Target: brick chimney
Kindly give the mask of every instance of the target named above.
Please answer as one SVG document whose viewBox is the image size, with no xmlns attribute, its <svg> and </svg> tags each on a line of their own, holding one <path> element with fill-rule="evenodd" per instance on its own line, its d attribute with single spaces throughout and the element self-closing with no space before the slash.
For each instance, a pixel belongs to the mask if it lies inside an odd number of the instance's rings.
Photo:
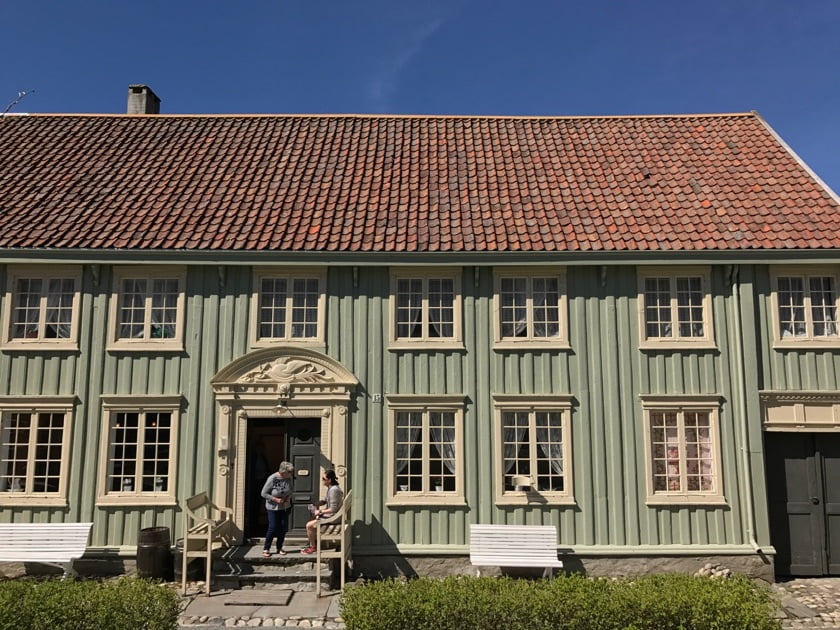
<svg viewBox="0 0 840 630">
<path fill-rule="evenodd" d="M 160 114 L 160 99 L 148 86 L 140 84 L 129 85 L 127 107 L 127 114 Z"/>
</svg>

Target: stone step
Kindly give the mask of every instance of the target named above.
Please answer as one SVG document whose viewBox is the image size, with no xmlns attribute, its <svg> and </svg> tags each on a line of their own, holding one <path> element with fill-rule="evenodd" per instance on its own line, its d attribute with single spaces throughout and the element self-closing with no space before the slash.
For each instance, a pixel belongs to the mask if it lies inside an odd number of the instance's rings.
<svg viewBox="0 0 840 630">
<path fill-rule="evenodd" d="M 288 567 L 268 566 L 257 566 L 241 565 L 234 567 L 227 567 L 227 570 L 219 570 L 213 573 L 218 579 L 236 579 L 243 583 L 268 583 L 279 584 L 314 581 L 316 577 L 315 567 L 311 565 L 293 565 Z M 322 579 L 329 579 L 330 572 L 322 568 L 321 575 Z"/>
</svg>

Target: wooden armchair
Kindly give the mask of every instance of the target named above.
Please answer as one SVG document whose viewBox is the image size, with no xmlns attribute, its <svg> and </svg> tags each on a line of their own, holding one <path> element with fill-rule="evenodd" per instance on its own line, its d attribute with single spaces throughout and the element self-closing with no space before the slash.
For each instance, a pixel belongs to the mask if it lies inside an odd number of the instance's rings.
<svg viewBox="0 0 840 630">
<path fill-rule="evenodd" d="M 351 531 L 352 523 L 350 518 L 352 503 L 352 490 L 349 490 L 345 496 L 341 506 L 337 513 L 319 521 L 319 525 L 317 529 L 316 548 L 316 591 L 320 597 L 321 567 L 322 560 L 338 559 L 340 563 L 340 582 L 342 590 L 345 583 L 346 566 L 351 557 Z"/>
<path fill-rule="evenodd" d="M 182 591 L 186 594 L 187 569 L 190 558 L 205 557 L 205 592 L 209 594 L 211 586 L 212 553 L 215 545 L 227 547 L 233 543 L 233 515 L 232 510 L 214 505 L 206 491 L 187 499 L 184 508 L 184 526 L 182 568 Z"/>
</svg>

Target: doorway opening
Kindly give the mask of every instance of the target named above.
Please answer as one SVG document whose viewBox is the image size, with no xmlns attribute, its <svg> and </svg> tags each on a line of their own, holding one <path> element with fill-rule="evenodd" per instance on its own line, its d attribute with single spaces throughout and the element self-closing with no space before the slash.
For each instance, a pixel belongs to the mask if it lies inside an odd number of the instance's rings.
<svg viewBox="0 0 840 630">
<path fill-rule="evenodd" d="M 289 518 L 289 536 L 305 536 L 305 524 L 309 519 L 308 504 L 318 502 L 321 451 L 320 430 L 320 418 L 249 418 L 247 424 L 244 536 L 252 541 L 264 538 L 267 527 L 267 518 L 264 500 L 260 493 L 268 477 L 275 472 L 282 461 L 290 461 L 295 468 L 293 503 Z"/>
<path fill-rule="evenodd" d="M 783 576 L 813 576 L 840 575 L 840 435 L 824 433 L 767 432 L 765 436 L 766 463 L 771 541 L 777 552 L 775 561 L 776 573 Z"/>
</svg>

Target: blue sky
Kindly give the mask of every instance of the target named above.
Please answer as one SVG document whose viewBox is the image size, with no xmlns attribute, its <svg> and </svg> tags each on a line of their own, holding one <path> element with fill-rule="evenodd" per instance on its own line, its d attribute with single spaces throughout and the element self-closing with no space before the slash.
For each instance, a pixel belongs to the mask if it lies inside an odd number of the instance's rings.
<svg viewBox="0 0 840 630">
<path fill-rule="evenodd" d="M 518 0 L 246 0 L 238 3 L 209 0 L 0 0 L 0 112 L 22 91 L 34 90 L 11 110 L 15 112 L 124 112 L 128 84 L 148 83 L 162 99 L 162 113 L 379 113 L 529 115 L 602 115 L 758 111 L 828 185 L 840 192 L 840 0 Z"/>
</svg>

